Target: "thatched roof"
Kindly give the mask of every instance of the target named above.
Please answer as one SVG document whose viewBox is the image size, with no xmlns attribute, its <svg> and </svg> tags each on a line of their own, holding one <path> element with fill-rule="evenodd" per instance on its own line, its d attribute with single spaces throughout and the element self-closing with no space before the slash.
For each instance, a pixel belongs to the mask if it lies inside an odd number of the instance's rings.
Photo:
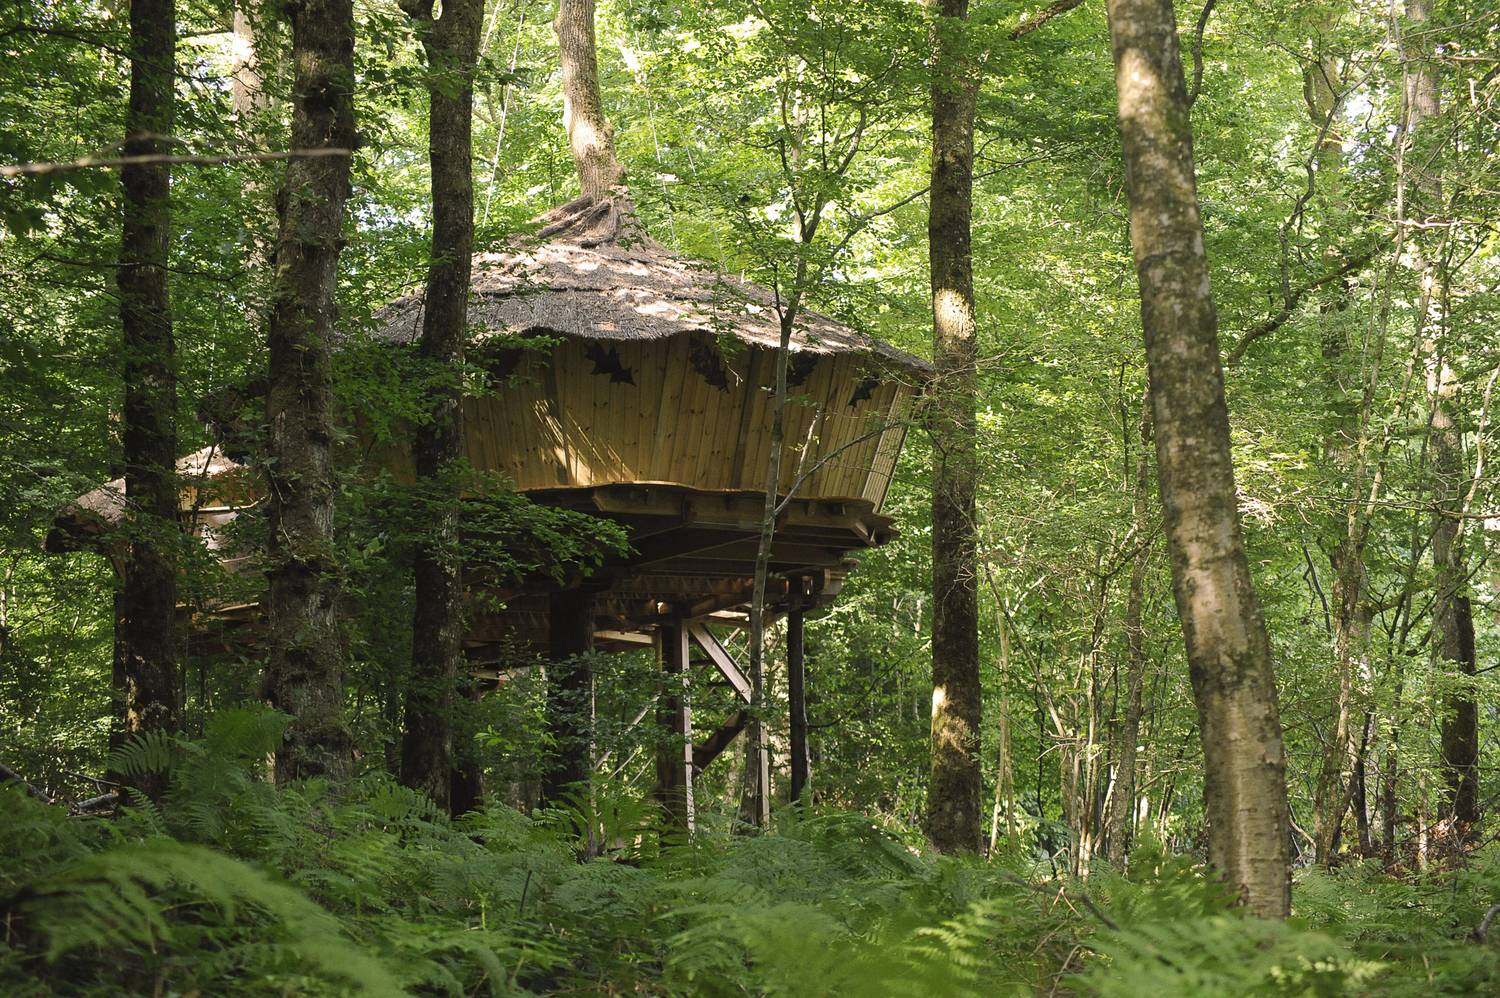
<svg viewBox="0 0 1500 998">
<path fill-rule="evenodd" d="M 682 258 L 648 237 L 636 222 L 626 195 L 619 195 L 624 207 L 575 200 L 543 217 L 543 227 L 535 237 L 514 242 L 508 251 L 476 256 L 469 316 L 471 324 L 493 335 L 517 334 L 533 330 L 594 340 L 653 340 L 694 332 L 732 336 L 749 345 L 774 349 L 779 343 L 779 322 L 774 296 L 765 288 Z M 931 371 L 929 363 L 812 311 L 802 311 L 792 336 L 790 349 L 822 354 L 863 353 L 921 375 Z M 391 342 L 412 342 L 420 337 L 423 303 L 420 294 L 396 300 L 377 314 L 379 337 Z"/>
<path fill-rule="evenodd" d="M 75 546 L 73 542 L 100 534 L 122 521 L 127 502 L 125 480 L 120 478 L 94 489 L 73 501 L 58 513 L 46 542 L 48 549 L 56 552 L 70 550 Z M 183 489 L 193 489 L 204 496 L 212 483 L 233 472 L 244 471 L 247 467 L 227 457 L 219 447 L 210 446 L 178 458 L 174 469 Z"/>
</svg>

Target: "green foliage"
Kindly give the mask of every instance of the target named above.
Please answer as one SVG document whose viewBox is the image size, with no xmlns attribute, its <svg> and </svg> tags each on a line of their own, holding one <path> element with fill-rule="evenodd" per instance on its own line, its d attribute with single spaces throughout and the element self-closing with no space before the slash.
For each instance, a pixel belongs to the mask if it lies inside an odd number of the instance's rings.
<svg viewBox="0 0 1500 998">
<path fill-rule="evenodd" d="M 536 819 L 498 803 L 452 823 L 421 796 L 378 775 L 338 790 L 316 783 L 276 788 L 265 782 L 265 754 L 286 721 L 274 712 L 246 710 L 221 714 L 201 740 L 136 738 L 113 756 L 123 772 L 163 766 L 172 779 L 162 808 L 142 804 L 118 819 L 78 818 L 0 785 L 0 910 L 9 928 L 0 945 L 0 990 L 31 995 L 172 991 L 250 994 L 465 994 L 640 993 L 674 995 L 1030 995 L 1065 982 L 1075 993 L 1120 996 L 1478 994 L 1494 990 L 1495 951 L 1466 938 L 1500 885 L 1500 856 L 1489 850 L 1465 870 L 1402 882 L 1367 866 L 1299 878 L 1294 919 L 1283 925 L 1250 919 L 1232 910 L 1228 893 L 1194 862 L 1143 841 L 1126 876 L 1101 867 L 1086 881 L 1036 879 L 1030 869 L 982 859 L 933 857 L 910 831 L 851 813 L 784 811 L 770 834 L 746 837 L 705 831 L 689 841 L 663 835 L 652 810 L 604 783 Z"/>
</svg>

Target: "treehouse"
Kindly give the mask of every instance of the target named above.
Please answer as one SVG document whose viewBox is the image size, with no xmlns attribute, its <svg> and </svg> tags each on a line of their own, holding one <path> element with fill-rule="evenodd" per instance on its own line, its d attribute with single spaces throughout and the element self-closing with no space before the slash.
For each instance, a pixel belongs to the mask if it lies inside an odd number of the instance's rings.
<svg viewBox="0 0 1500 998">
<path fill-rule="evenodd" d="M 771 291 L 680 258 L 646 236 L 627 209 L 604 212 L 582 200 L 551 213 L 539 234 L 477 258 L 470 304 L 470 357 L 491 372 L 494 390 L 464 401 L 464 453 L 475 470 L 498 472 L 533 501 L 615 520 L 628 531 L 632 549 L 586 579 L 502 585 L 503 609 L 472 618 L 466 650 L 480 674 L 516 642 L 547 650 L 555 660 L 591 648 L 659 647 L 667 671 L 687 674 L 692 646 L 748 700 L 749 682 L 707 625 L 745 626 L 765 505 L 780 331 L 778 301 Z M 783 450 L 767 600 L 768 613 L 787 616 L 800 633 L 802 615 L 833 600 L 858 554 L 892 537 L 892 520 L 881 512 L 901 447 L 909 408 L 930 370 L 925 362 L 813 312 L 801 313 L 790 336 Z M 183 516 L 213 549 L 220 528 L 258 498 L 259 481 L 249 469 L 210 449 L 181 459 Z M 117 482 L 83 497 L 59 518 L 58 533 L 78 540 L 120 519 L 122 484 Z M 395 346 L 419 339 L 423 302 L 414 296 L 397 300 L 377 314 L 377 336 Z M 258 626 L 257 607 L 215 607 L 199 624 Z M 410 452 L 391 448 L 377 459 L 399 477 L 410 476 Z M 691 739 L 685 699 L 673 727 Z M 682 769 L 705 765 L 713 754 L 701 747 Z M 745 722 L 716 733 L 720 750 Z M 690 786 L 691 773 L 679 771 L 674 782 Z"/>
</svg>

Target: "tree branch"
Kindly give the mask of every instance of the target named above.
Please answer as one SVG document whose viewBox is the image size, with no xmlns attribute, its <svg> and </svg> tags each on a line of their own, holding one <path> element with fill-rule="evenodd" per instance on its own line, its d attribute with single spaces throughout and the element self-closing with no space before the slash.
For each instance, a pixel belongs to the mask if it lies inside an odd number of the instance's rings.
<svg viewBox="0 0 1500 998">
<path fill-rule="evenodd" d="M 1203 44 L 1206 25 L 1217 0 L 1206 0 L 1196 23 L 1192 47 L 1193 67 L 1193 76 L 1188 98 L 1189 108 L 1195 103 L 1199 96 L 1204 72 L 1203 51 Z"/>
<path fill-rule="evenodd" d="M 105 158 L 88 156 L 70 162 L 50 163 L 32 163 L 0 166 L 0 178 L 56 174 L 92 168 L 115 169 L 133 165 L 160 164 L 223 165 L 238 162 L 260 162 L 345 156 L 351 155 L 353 150 L 345 148 L 312 148 L 280 152 L 206 155 L 146 155 Z"/>
<path fill-rule="evenodd" d="M 1018 40 L 1028 34 L 1042 27 L 1055 18 L 1080 6 L 1084 0 L 1056 0 L 1056 2 L 1024 19 L 1009 33 L 1008 38 L 1013 41 Z"/>
<path fill-rule="evenodd" d="M 1243 333 L 1230 350 L 1225 360 L 1225 367 L 1235 366 L 1243 357 L 1251 343 L 1275 332 L 1289 321 L 1292 315 L 1305 296 L 1312 291 L 1356 271 L 1365 265 L 1374 256 L 1374 252 L 1365 252 L 1348 259 L 1336 270 L 1298 287 L 1285 294 L 1281 308 L 1275 314 Z"/>
</svg>

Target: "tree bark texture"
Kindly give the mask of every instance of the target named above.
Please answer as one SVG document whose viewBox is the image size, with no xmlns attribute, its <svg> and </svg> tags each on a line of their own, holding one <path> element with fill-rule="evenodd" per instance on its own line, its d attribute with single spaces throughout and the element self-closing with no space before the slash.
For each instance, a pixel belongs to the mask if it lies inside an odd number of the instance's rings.
<svg viewBox="0 0 1500 998">
<path fill-rule="evenodd" d="M 335 611 L 339 585 L 333 542 L 333 383 L 331 355 L 337 273 L 345 205 L 350 189 L 351 156 L 335 155 L 289 160 L 282 187 L 269 334 L 268 580 L 269 656 L 266 679 L 267 699 L 292 717 L 276 761 L 277 780 L 344 775 L 350 763 L 350 740 L 343 719 L 342 645 Z M 294 71 L 291 146 L 295 149 L 352 149 L 355 141 L 353 97 L 354 30 L 352 0 L 301 0 L 288 6 Z"/>
<path fill-rule="evenodd" d="M 1367 597 L 1368 580 L 1365 559 L 1367 518 L 1364 514 L 1366 473 L 1359 406 L 1354 400 L 1361 394 L 1348 386 L 1346 332 L 1336 317 L 1347 306 L 1348 286 L 1342 279 L 1336 286 L 1336 298 L 1324 307 L 1325 323 L 1321 344 L 1325 391 L 1324 452 L 1338 481 L 1349 484 L 1350 498 L 1325 544 L 1333 573 L 1331 620 L 1337 692 L 1324 730 L 1329 731 L 1314 789 L 1312 827 L 1315 861 L 1324 865 L 1332 863 L 1346 812 L 1356 799 L 1355 770 L 1362 766 L 1362 755 L 1353 737 L 1354 702 L 1362 680 L 1369 680 L 1369 640 L 1373 612 Z M 1304 96 L 1311 124 L 1321 135 L 1315 150 L 1316 178 L 1324 201 L 1337 207 L 1343 164 L 1344 145 L 1340 129 L 1344 87 L 1337 60 L 1321 53 L 1303 66 Z M 1330 267 L 1337 267 L 1340 262 L 1330 248 Z"/>
<path fill-rule="evenodd" d="M 454 698 L 463 666 L 464 600 L 460 553 L 458 505 L 460 486 L 457 464 L 462 448 L 462 394 L 459 370 L 463 362 L 473 243 L 472 125 L 474 72 L 483 12 L 483 0 L 447 0 L 436 20 L 426 0 L 403 0 L 403 7 L 414 20 L 426 52 L 433 226 L 432 251 L 426 284 L 420 354 L 429 370 L 426 421 L 414 430 L 414 455 L 418 489 L 433 508 L 426 525 L 430 533 L 414 555 L 415 598 L 412 670 L 406 693 L 401 781 L 424 792 L 441 806 L 448 806 L 454 754 Z"/>
<path fill-rule="evenodd" d="M 1154 417 L 1159 484 L 1176 600 L 1183 627 L 1205 763 L 1205 803 L 1210 861 L 1255 914 L 1283 918 L 1290 907 L 1289 826 L 1283 743 L 1269 640 L 1251 581 L 1240 525 L 1215 314 L 1196 192 L 1188 98 L 1182 71 L 1174 11 L 1170 0 L 1109 0 L 1108 10 L 1119 97 L 1119 113 L 1130 206 L 1131 235 L 1139 284 Z"/>
<path fill-rule="evenodd" d="M 1477 672 L 1472 605 L 1467 592 L 1468 576 L 1462 516 L 1466 487 L 1462 429 L 1454 419 L 1460 387 L 1446 357 L 1446 265 L 1441 248 L 1434 252 L 1434 237 L 1419 232 L 1412 243 L 1421 286 L 1418 317 L 1427 355 L 1433 485 L 1436 509 L 1432 531 L 1434 652 L 1438 668 L 1461 682 Z M 1479 818 L 1478 773 L 1478 709 L 1472 692 L 1450 692 L 1444 698 L 1440 745 L 1443 782 L 1443 816 L 1457 822 L 1460 836 L 1469 836 Z M 1431 42 L 1405 39 L 1407 128 L 1418 138 L 1424 124 L 1438 117 L 1442 108 L 1439 80 L 1430 63 Z M 1442 211 L 1443 192 L 1439 179 L 1424 166 L 1416 176 L 1419 214 L 1433 217 Z M 1408 21 L 1414 26 L 1425 25 L 1431 17 L 1429 0 L 1408 0 L 1405 6 Z"/>
<path fill-rule="evenodd" d="M 624 179 L 624 168 L 616 157 L 613 130 L 604 112 L 599 82 L 596 49 L 594 0 L 560 0 L 554 26 L 558 38 L 561 57 L 564 125 L 579 177 L 582 196 L 595 201 L 605 200 Z"/>
<path fill-rule="evenodd" d="M 934 4 L 931 185 L 928 229 L 932 300 L 935 374 L 932 391 L 931 432 L 937 459 L 932 510 L 933 598 L 931 762 L 926 831 L 934 846 L 942 852 L 977 851 L 981 844 L 980 688 L 977 601 L 977 542 L 975 522 L 976 442 L 976 324 L 972 278 L 971 239 L 974 117 L 979 83 L 966 49 L 968 0 L 942 0 Z"/>
<path fill-rule="evenodd" d="M 663 740 L 658 750 L 656 764 L 658 801 L 672 827 L 684 832 L 693 832 L 695 814 L 693 749 L 689 673 L 689 640 L 684 623 L 678 619 L 658 626 L 657 643 L 661 669 L 661 689 L 657 707 L 658 734 Z"/>
<path fill-rule="evenodd" d="M 1127 653 L 1126 712 L 1119 731 L 1116 753 L 1116 783 L 1112 793 L 1107 840 L 1107 859 L 1118 868 L 1126 859 L 1135 824 L 1137 784 L 1136 770 L 1146 664 L 1143 618 L 1146 579 L 1150 561 L 1150 515 L 1149 506 L 1150 446 L 1152 438 L 1151 403 L 1149 390 L 1143 400 L 1139 431 L 1140 439 L 1133 484 L 1133 531 L 1136 547 L 1133 555 L 1124 622 Z"/>
<path fill-rule="evenodd" d="M 163 163 L 137 163 L 121 169 L 124 211 L 118 284 L 123 341 L 124 416 L 123 425 L 127 535 L 122 544 L 114 653 L 114 669 L 125 734 L 175 729 L 178 723 L 178 674 L 174 643 L 177 584 L 175 549 L 178 531 L 176 360 L 167 268 L 171 217 L 169 201 L 170 167 Z M 159 155 L 168 152 L 174 117 L 176 18 L 174 0 L 132 0 L 130 7 L 130 85 L 124 156 Z M 153 783 L 141 788 L 153 797 L 164 788 Z"/>
<path fill-rule="evenodd" d="M 240 123 L 241 131 L 248 134 L 257 131 L 252 120 L 266 105 L 266 97 L 262 85 L 259 54 L 257 50 L 256 24 L 248 2 L 235 3 L 232 17 L 233 51 L 231 73 L 231 104 Z"/>
</svg>

